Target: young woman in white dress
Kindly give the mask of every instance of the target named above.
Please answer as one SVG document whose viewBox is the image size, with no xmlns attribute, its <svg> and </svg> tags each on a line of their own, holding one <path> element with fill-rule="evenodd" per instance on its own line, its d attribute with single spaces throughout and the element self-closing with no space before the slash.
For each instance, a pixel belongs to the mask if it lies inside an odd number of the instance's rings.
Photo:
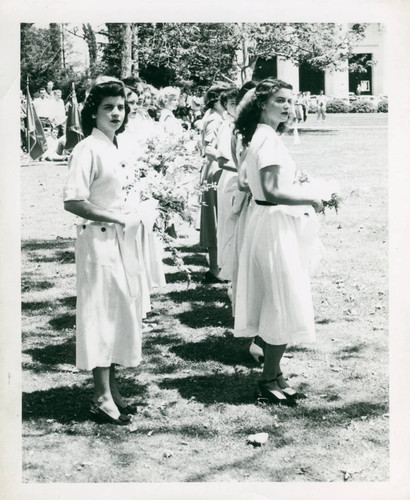
<svg viewBox="0 0 410 500">
<path fill-rule="evenodd" d="M 141 361 L 141 289 L 140 278 L 141 266 L 137 258 L 135 241 L 136 233 L 140 222 L 136 213 L 125 213 L 123 187 L 125 175 L 117 145 L 117 134 L 124 130 L 129 110 L 122 82 L 108 78 L 92 88 L 82 111 L 82 122 L 85 139 L 75 147 L 69 160 L 69 170 L 64 187 L 64 207 L 68 211 L 84 219 L 77 227 L 76 256 L 77 282 L 76 338 L 76 364 L 79 369 L 92 370 L 94 382 L 93 403 L 90 410 L 93 416 L 103 421 L 123 425 L 129 423 L 131 418 L 126 411 L 127 405 L 120 393 L 115 376 L 115 364 L 130 367 L 136 367 Z"/>
<path fill-rule="evenodd" d="M 237 188 L 237 170 L 232 155 L 232 149 L 231 145 L 232 141 L 233 124 L 236 108 L 236 98 L 238 94 L 238 89 L 233 87 L 222 94 L 220 101 L 223 107 L 226 111 L 223 115 L 223 121 L 218 131 L 216 140 L 217 158 L 218 165 L 222 170 L 217 189 L 217 216 L 218 220 L 217 229 L 217 259 L 219 270 L 219 278 L 226 280 L 231 281 L 232 258 L 231 255 L 233 236 L 235 228 L 236 216 L 232 211 L 232 206 L 233 196 Z"/>
<path fill-rule="evenodd" d="M 165 87 L 160 89 L 157 96 L 157 105 L 160 110 L 160 113 L 158 122 L 159 130 L 164 133 L 172 135 L 177 135 L 183 133 L 183 128 L 179 119 L 175 117 L 173 112 L 177 109 L 180 96 L 180 89 L 173 87 Z"/>
<path fill-rule="evenodd" d="M 258 384 L 257 396 L 274 403 L 292 404 L 297 397 L 304 396 L 288 385 L 282 373 L 280 362 L 288 343 L 315 341 L 315 333 L 313 309 L 310 282 L 310 265 L 316 259 L 320 246 L 318 235 L 318 222 L 315 212 L 323 211 L 323 203 L 309 189 L 301 190 L 295 183 L 295 166 L 280 136 L 288 120 L 292 104 L 292 86 L 282 81 L 273 79 L 265 79 L 258 84 L 246 104 L 238 113 L 235 125 L 247 149 L 243 162 L 250 191 L 256 204 L 248 219 L 239 260 L 236 298 L 234 335 L 240 337 L 254 337 L 258 335 L 264 342 L 264 361 L 262 377 Z"/>
</svg>

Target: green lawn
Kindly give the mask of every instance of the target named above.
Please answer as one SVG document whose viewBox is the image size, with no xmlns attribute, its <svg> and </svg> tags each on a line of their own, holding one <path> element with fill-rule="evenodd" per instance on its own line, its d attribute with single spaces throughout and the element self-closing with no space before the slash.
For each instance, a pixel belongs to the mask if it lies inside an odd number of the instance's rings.
<svg viewBox="0 0 410 500">
<path fill-rule="evenodd" d="M 313 282 L 318 342 L 314 345 L 290 345 L 282 366 L 294 385 L 310 396 L 295 408 L 255 405 L 251 395 L 261 369 L 247 353 L 247 340 L 233 338 L 230 306 L 225 285 L 205 286 L 200 283 L 206 262 L 202 249 L 197 246 L 198 234 L 188 227 L 181 231 L 178 243 L 185 262 L 192 270 L 193 282 L 189 288 L 167 252 L 165 260 L 168 285 L 153 296 L 152 330 L 144 334 L 144 361 L 138 369 L 119 370 L 121 382 L 130 403 L 139 409 L 130 427 L 100 426 L 89 420 L 87 412 L 92 393 L 91 374 L 75 369 L 75 308 L 74 217 L 62 210 L 61 191 L 66 165 L 34 164 L 21 169 L 22 187 L 23 444 L 23 480 L 27 482 L 208 482 L 251 481 L 298 482 L 388 481 L 389 468 L 388 344 L 387 217 L 387 115 L 328 115 L 327 124 L 318 124 L 311 114 L 296 146 L 286 138 L 298 167 L 307 170 L 312 176 L 337 179 L 345 201 L 338 215 L 328 211 L 322 219 L 322 238 L 327 253 Z M 270 439 L 259 449 L 247 444 L 247 435 L 267 431 Z"/>
</svg>

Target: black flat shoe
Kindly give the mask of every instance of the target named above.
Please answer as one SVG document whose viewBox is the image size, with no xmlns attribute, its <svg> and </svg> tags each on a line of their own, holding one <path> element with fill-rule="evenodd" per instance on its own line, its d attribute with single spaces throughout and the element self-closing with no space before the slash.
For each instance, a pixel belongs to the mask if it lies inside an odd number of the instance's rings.
<svg viewBox="0 0 410 500">
<path fill-rule="evenodd" d="M 100 423 L 109 423 L 117 425 L 128 425 L 131 421 L 131 415 L 126 415 L 120 414 L 120 416 L 116 419 L 111 416 L 96 404 L 93 404 L 90 409 L 90 413 L 93 419 L 97 420 Z"/>
<path fill-rule="evenodd" d="M 202 283 L 205 284 L 219 284 L 228 283 L 228 281 L 224 280 L 221 279 L 212 274 L 211 272 L 207 271 L 205 274 L 203 280 L 202 278 Z"/>
<path fill-rule="evenodd" d="M 281 387 L 281 391 L 285 394 L 288 399 L 293 400 L 302 399 L 306 399 L 306 395 L 300 392 L 296 391 L 293 387 L 289 386 L 288 387 L 282 388 Z M 283 373 L 279 373 L 276 378 L 283 377 Z"/>
<path fill-rule="evenodd" d="M 122 415 L 126 415 L 133 414 L 137 413 L 137 409 L 135 406 L 135 408 L 127 404 L 125 405 L 114 401 L 118 409 Z"/>
<path fill-rule="evenodd" d="M 277 381 L 276 377 L 275 379 L 261 381 L 257 382 L 261 400 L 266 399 L 269 403 L 278 405 L 282 405 L 291 406 L 295 405 L 295 401 L 289 398 L 283 393 L 281 389 L 273 389 L 268 387 L 268 384 L 272 383 Z"/>
</svg>

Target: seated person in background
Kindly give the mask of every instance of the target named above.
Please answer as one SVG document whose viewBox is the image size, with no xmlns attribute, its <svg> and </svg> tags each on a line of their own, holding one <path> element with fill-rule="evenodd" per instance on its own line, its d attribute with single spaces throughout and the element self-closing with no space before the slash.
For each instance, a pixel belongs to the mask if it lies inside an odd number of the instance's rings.
<svg viewBox="0 0 410 500">
<path fill-rule="evenodd" d="M 40 160 L 55 161 L 63 161 L 68 160 L 68 156 L 67 152 L 64 148 L 66 139 L 64 135 L 58 138 L 58 128 L 48 129 L 44 129 L 48 148 L 46 152 L 41 156 Z"/>
</svg>

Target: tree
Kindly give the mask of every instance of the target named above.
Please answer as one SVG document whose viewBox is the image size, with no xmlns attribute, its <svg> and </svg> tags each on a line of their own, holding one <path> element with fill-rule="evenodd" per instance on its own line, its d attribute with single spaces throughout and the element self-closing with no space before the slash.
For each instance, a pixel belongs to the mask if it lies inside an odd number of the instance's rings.
<svg viewBox="0 0 410 500">
<path fill-rule="evenodd" d="M 58 76 L 62 69 L 61 52 L 61 37 L 60 28 L 55 23 L 51 24 L 49 28 L 43 29 L 36 28 L 33 23 L 22 23 L 21 28 L 21 75 L 20 82 L 22 90 L 25 90 L 27 78 L 29 75 L 31 88 L 38 90 L 39 87 L 45 85 L 48 80 L 58 80 Z"/>
<path fill-rule="evenodd" d="M 364 24 L 358 24 L 349 29 L 340 24 L 328 23 L 238 23 L 236 27 L 232 40 L 240 56 L 237 60 L 243 82 L 251 78 L 256 62 L 258 58 L 268 59 L 279 56 L 292 61 L 297 65 L 307 62 L 313 69 L 340 69 L 349 58 L 354 44 L 364 37 Z"/>
<path fill-rule="evenodd" d="M 296 64 L 307 63 L 317 69 L 338 69 L 348 60 L 354 43 L 363 38 L 365 25 L 357 24 L 349 28 L 333 23 L 124 23 L 106 23 L 106 32 L 107 42 L 104 46 L 102 59 L 104 72 L 120 78 L 131 74 L 140 76 L 150 83 L 159 86 L 175 84 L 196 87 L 205 87 L 217 79 L 235 82 L 239 73 L 243 82 L 251 78 L 258 58 L 268 59 L 278 56 L 291 60 Z"/>
<path fill-rule="evenodd" d="M 89 61 L 89 70 L 91 77 L 96 76 L 97 68 L 98 67 L 97 62 L 98 50 L 95 32 L 90 23 L 82 24 L 83 37 L 87 44 L 88 49 Z"/>
</svg>

